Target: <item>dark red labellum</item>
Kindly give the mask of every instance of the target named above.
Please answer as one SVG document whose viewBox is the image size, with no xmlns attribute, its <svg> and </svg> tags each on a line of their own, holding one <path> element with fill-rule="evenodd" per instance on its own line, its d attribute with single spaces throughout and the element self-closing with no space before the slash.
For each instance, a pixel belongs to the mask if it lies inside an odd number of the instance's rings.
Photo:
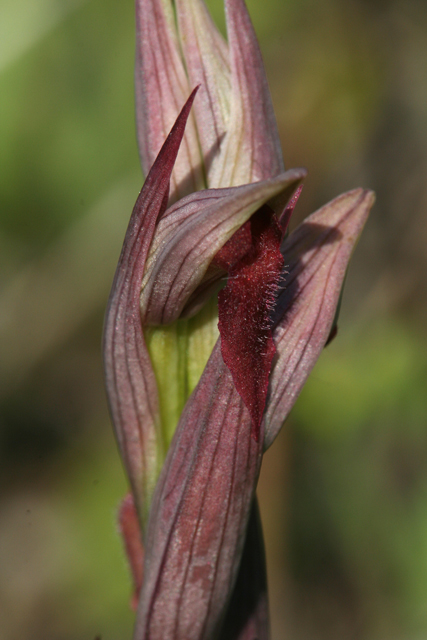
<svg viewBox="0 0 427 640">
<path fill-rule="evenodd" d="M 282 232 L 275 215 L 269 206 L 264 204 L 251 218 L 224 246 L 215 259 L 215 264 L 228 271 L 228 279 L 226 287 L 219 293 L 219 329 L 221 337 L 221 350 L 224 361 L 231 372 L 236 389 L 250 412 L 252 423 L 252 434 L 257 442 L 259 435 L 259 430 L 265 406 L 270 372 L 275 350 L 271 330 L 270 313 L 273 307 L 281 273 L 284 263 L 280 250 Z"/>
</svg>

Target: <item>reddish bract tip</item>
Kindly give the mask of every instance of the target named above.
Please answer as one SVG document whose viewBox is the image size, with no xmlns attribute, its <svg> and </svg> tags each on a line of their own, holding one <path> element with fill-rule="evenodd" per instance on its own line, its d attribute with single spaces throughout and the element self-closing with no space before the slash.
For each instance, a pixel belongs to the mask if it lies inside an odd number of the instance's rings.
<svg viewBox="0 0 427 640">
<path fill-rule="evenodd" d="M 271 332 L 270 312 L 274 302 L 284 261 L 280 251 L 282 233 L 272 210 L 265 204 L 253 215 L 251 219 L 231 240 L 229 246 L 225 245 L 216 258 L 216 264 L 228 270 L 229 276 L 227 284 L 218 296 L 219 310 L 219 329 L 221 337 L 221 350 L 224 361 L 232 375 L 235 386 L 251 415 L 253 437 L 258 441 L 259 431 L 266 400 L 271 365 L 275 350 Z M 231 251 L 233 247 L 237 250 L 232 261 Z M 252 242 L 248 245 L 249 232 Z M 249 246 L 242 257 L 242 251 Z"/>
<path fill-rule="evenodd" d="M 302 183 L 297 189 L 284 210 L 280 216 L 279 223 L 283 234 L 285 233 L 289 224 L 292 215 L 301 193 L 303 188 Z"/>
<path fill-rule="evenodd" d="M 132 494 L 128 493 L 122 501 L 119 508 L 118 515 L 118 523 L 120 532 L 122 536 L 127 557 L 130 567 L 132 575 L 134 587 L 134 591 L 131 602 L 131 608 L 135 611 L 137 607 L 138 600 L 143 578 L 143 563 L 144 551 L 141 538 L 141 532 L 137 513 Z"/>
</svg>

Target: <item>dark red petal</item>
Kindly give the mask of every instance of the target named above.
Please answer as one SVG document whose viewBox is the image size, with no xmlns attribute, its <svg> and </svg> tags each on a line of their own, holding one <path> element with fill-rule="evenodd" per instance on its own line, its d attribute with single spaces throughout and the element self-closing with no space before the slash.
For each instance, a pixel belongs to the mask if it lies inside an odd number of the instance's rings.
<svg viewBox="0 0 427 640">
<path fill-rule="evenodd" d="M 119 507 L 118 516 L 118 521 L 119 529 L 123 539 L 126 554 L 132 574 L 134 589 L 134 593 L 131 602 L 132 609 L 136 610 L 143 579 L 143 565 L 144 551 L 142 543 L 142 537 L 136 509 L 132 494 L 128 493 L 122 501 Z"/>
<path fill-rule="evenodd" d="M 271 332 L 270 314 L 278 287 L 280 276 L 284 263 L 280 248 L 282 233 L 275 217 L 268 206 L 262 206 L 250 220 L 252 239 L 252 248 L 230 268 L 227 285 L 218 295 L 219 309 L 219 329 L 221 337 L 221 351 L 225 363 L 231 372 L 236 389 L 243 400 L 251 415 L 253 436 L 258 439 L 260 425 L 265 406 L 270 371 L 275 349 Z"/>
<path fill-rule="evenodd" d="M 228 271 L 242 258 L 251 250 L 253 243 L 252 238 L 251 223 L 249 219 L 225 244 L 216 255 L 212 263 L 214 265 Z"/>
</svg>

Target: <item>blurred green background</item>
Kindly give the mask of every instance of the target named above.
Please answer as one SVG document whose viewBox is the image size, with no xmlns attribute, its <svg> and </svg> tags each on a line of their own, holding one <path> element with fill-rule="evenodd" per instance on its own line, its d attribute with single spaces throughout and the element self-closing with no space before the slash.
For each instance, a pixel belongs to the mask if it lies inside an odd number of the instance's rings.
<svg viewBox="0 0 427 640">
<path fill-rule="evenodd" d="M 247 0 L 266 62 L 287 166 L 306 166 L 310 172 L 295 217 L 295 223 L 339 192 L 359 186 L 374 188 L 378 200 L 354 257 L 346 285 L 338 338 L 325 350 L 277 442 L 267 454 L 259 489 L 267 543 L 274 640 L 421 640 L 427 637 L 427 342 L 426 332 L 427 246 L 427 2 L 419 0 Z M 130 582 L 115 524 L 115 511 L 126 484 L 111 431 L 103 387 L 100 348 L 103 313 L 127 222 L 142 180 L 135 139 L 133 96 L 134 27 L 133 3 L 106 0 L 1 0 L 0 11 L 0 334 L 1 348 L 0 371 L 0 640 L 123 640 L 131 637 Z M 212 0 L 208 4 L 222 25 L 221 0 Z"/>
</svg>

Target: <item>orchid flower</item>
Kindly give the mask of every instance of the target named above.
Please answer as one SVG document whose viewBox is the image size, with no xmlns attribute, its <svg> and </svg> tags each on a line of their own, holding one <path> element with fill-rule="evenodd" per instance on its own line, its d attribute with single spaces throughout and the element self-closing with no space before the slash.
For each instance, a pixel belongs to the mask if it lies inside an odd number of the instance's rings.
<svg viewBox="0 0 427 640">
<path fill-rule="evenodd" d="M 131 216 L 110 297 L 104 332 L 105 377 L 112 419 L 131 489 L 120 511 L 120 523 L 136 582 L 137 615 L 134 640 L 265 640 L 269 634 L 264 555 L 255 493 L 263 452 L 273 442 L 333 329 L 334 318 L 349 258 L 373 203 L 373 193 L 360 189 L 343 194 L 307 218 L 290 236 L 285 233 L 306 173 L 302 168 L 285 171 L 272 105 L 261 56 L 244 0 L 225 0 L 228 42 L 223 39 L 200 0 L 137 0 L 136 90 L 138 138 L 143 170 L 147 177 Z"/>
</svg>

